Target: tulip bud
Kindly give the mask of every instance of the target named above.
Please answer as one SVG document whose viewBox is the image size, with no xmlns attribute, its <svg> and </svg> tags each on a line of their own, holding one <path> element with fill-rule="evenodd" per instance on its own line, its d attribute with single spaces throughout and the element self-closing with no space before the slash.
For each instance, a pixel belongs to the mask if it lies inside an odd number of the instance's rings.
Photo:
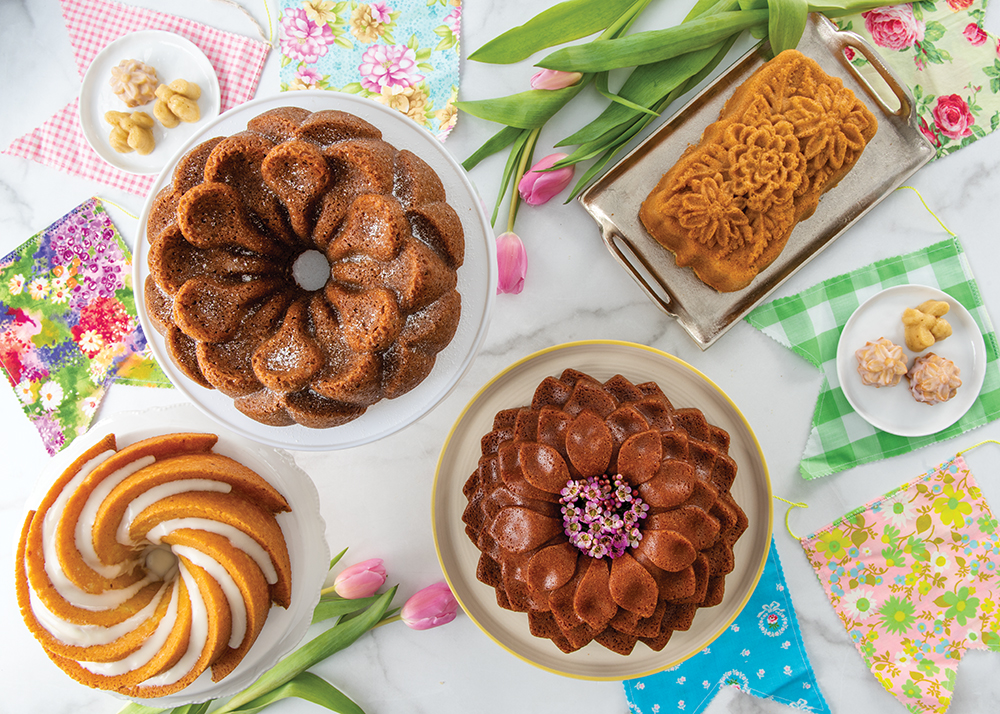
<svg viewBox="0 0 1000 714">
<path fill-rule="evenodd" d="M 530 84 L 533 89 L 550 90 L 555 90 L 565 88 L 574 85 L 580 81 L 583 76 L 581 72 L 569 72 L 557 70 L 543 69 L 531 77 Z"/>
<path fill-rule="evenodd" d="M 446 582 L 440 581 L 419 591 L 409 598 L 400 611 L 400 617 L 407 626 L 416 630 L 425 630 L 449 623 L 456 617 L 458 604 Z"/>
<path fill-rule="evenodd" d="M 523 200 L 532 205 L 542 205 L 560 192 L 570 183 L 574 174 L 574 166 L 568 166 L 554 171 L 544 171 L 568 155 L 562 153 L 554 153 L 540 160 L 525 173 L 518 184 L 518 190 Z"/>
<path fill-rule="evenodd" d="M 511 232 L 506 232 L 497 237 L 497 256 L 499 276 L 497 290 L 497 294 L 510 293 L 518 294 L 522 291 L 527 268 L 527 256 L 523 244 L 517 235 Z"/>
<path fill-rule="evenodd" d="M 337 594 L 346 599 L 355 599 L 368 597 L 372 595 L 385 583 L 387 575 L 381 559 L 376 558 L 361 562 L 347 568 L 338 575 L 334 582 L 334 589 Z"/>
</svg>

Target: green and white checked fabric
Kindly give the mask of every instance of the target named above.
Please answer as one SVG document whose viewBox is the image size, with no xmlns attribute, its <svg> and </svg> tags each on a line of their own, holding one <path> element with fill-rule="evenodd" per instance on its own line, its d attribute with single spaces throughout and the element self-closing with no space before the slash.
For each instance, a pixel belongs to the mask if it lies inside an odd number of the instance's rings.
<svg viewBox="0 0 1000 714">
<path fill-rule="evenodd" d="M 820 368 L 825 376 L 814 413 L 812 427 L 800 464 L 800 472 L 805 479 L 814 479 L 870 462 L 906 453 L 930 444 L 949 439 L 1000 417 L 1000 367 L 997 338 L 965 254 L 956 237 L 920 250 L 877 262 L 844 275 L 831 278 L 796 295 L 775 300 L 752 311 L 746 318 L 749 323 Z M 986 345 L 987 369 L 981 393 L 967 413 L 949 428 L 925 437 L 903 437 L 889 434 L 873 427 L 854 411 L 845 397 L 838 380 L 835 360 L 839 337 L 848 319 L 861 303 L 886 288 L 904 284 L 920 284 L 935 287 L 947 293 L 969 310 L 983 334 Z"/>
</svg>

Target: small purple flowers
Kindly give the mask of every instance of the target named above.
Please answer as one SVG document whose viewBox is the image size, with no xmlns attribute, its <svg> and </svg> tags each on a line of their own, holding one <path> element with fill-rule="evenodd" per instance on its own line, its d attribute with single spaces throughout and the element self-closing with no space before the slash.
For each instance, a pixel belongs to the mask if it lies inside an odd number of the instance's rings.
<svg viewBox="0 0 1000 714">
<path fill-rule="evenodd" d="M 643 536 L 637 524 L 646 517 L 649 507 L 625 481 L 621 475 L 617 475 L 612 479 L 605 476 L 576 480 L 570 479 L 560 493 L 561 499 L 564 531 L 571 544 L 588 556 L 599 559 L 606 555 L 613 559 L 621 556 L 629 547 L 636 547 Z"/>
</svg>

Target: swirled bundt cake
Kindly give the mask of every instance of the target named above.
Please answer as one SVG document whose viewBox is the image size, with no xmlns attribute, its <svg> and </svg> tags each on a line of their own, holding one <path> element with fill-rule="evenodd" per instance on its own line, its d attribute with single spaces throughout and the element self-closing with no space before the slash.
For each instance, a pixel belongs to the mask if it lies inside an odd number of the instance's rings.
<svg viewBox="0 0 1000 714">
<path fill-rule="evenodd" d="M 718 605 L 723 599 L 725 575 L 734 568 L 733 547 L 749 522 L 729 492 L 738 468 L 728 453 L 729 433 L 708 423 L 697 408 L 675 409 L 655 383 L 633 384 L 619 374 L 603 383 L 570 368 L 558 378 L 548 377 L 536 388 L 531 405 L 497 412 L 492 431 L 483 436 L 480 463 L 463 488 L 469 503 L 463 514 L 467 534 L 481 552 L 476 578 L 494 588 L 499 607 L 527 613 L 531 634 L 552 640 L 563 652 L 572 652 L 594 641 L 615 652 L 628 655 L 639 640 L 659 652 L 675 630 L 688 630 L 698 608 Z"/>
<path fill-rule="evenodd" d="M 723 293 L 743 289 L 780 255 L 797 223 L 813 215 L 822 194 L 835 186 L 852 169 L 877 130 L 877 118 L 838 77 L 827 75 L 815 61 L 795 50 L 785 50 L 762 66 L 738 88 L 726 102 L 718 120 L 706 128 L 698 145 L 689 147 L 673 167 L 667 171 L 640 207 L 640 219 L 651 236 L 674 254 L 677 266 L 690 266 L 701 281 Z"/>
<path fill-rule="evenodd" d="M 243 660 L 263 628 L 272 604 L 287 608 L 291 599 L 291 566 L 284 535 L 274 515 L 290 510 L 286 499 L 261 476 L 238 462 L 211 451 L 218 438 L 213 434 L 181 433 L 149 438 L 118 450 L 112 433 L 82 454 L 57 479 L 35 511 L 29 513 L 22 532 L 16 560 L 17 597 L 22 616 L 51 659 L 73 678 L 89 686 L 140 698 L 160 697 L 183 690 L 210 668 L 212 681 L 222 680 Z"/>
<path fill-rule="evenodd" d="M 175 169 L 172 183 L 155 197 L 147 223 L 149 276 L 144 287 L 146 308 L 176 366 L 196 383 L 231 396 L 238 410 L 267 425 L 326 428 L 352 421 L 378 400 L 400 396 L 417 386 L 431 371 L 438 353 L 448 345 L 457 330 L 461 307 L 456 272 L 464 260 L 464 235 L 460 217 L 446 201 L 445 189 L 435 171 L 411 151 L 399 150 L 382 140 L 380 129 L 353 115 L 333 110 L 313 112 L 286 106 L 260 114 L 248 123 L 246 131 L 204 142 L 185 154 Z M 303 259 L 320 262 L 324 275 L 313 285 Z"/>
</svg>

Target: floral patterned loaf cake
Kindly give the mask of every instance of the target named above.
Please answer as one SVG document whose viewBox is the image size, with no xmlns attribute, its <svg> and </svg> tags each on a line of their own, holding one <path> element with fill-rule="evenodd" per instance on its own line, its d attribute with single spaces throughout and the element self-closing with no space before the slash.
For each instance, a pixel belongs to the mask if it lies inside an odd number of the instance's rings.
<svg viewBox="0 0 1000 714">
<path fill-rule="evenodd" d="M 653 238 L 674 253 L 678 267 L 691 266 L 699 279 L 722 293 L 743 289 L 781 253 L 795 225 L 813 214 L 821 195 L 834 186 L 850 171 L 877 130 L 877 118 L 839 79 L 826 74 L 815 61 L 794 50 L 786 50 L 764 65 L 739 87 L 725 105 L 718 120 L 706 128 L 699 144 L 688 148 L 677 163 L 664 175 L 640 208 L 640 219 Z"/>
</svg>

